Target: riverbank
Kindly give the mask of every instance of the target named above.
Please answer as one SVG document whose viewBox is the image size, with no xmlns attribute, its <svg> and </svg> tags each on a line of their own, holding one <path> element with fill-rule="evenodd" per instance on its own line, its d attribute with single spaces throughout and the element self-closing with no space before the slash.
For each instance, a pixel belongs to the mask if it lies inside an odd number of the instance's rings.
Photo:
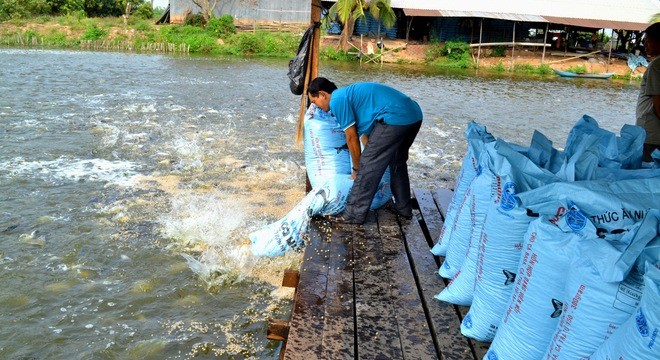
<svg viewBox="0 0 660 360">
<path fill-rule="evenodd" d="M 120 18 L 78 18 L 69 16 L 6 21 L 0 24 L 0 45 L 14 47 L 58 48 L 138 52 L 193 53 L 221 55 L 291 57 L 295 54 L 304 25 L 296 27 L 284 24 L 271 24 L 234 21 L 235 31 L 219 35 L 208 30 L 193 26 L 169 25 L 154 25 L 155 20 L 133 20 L 126 23 Z M 323 35 L 321 41 L 321 57 L 330 60 L 358 61 L 358 54 L 362 55 L 362 61 L 370 66 L 385 63 L 409 64 L 453 68 L 477 67 L 481 70 L 499 73 L 527 73 L 539 75 L 553 75 L 552 69 L 592 73 L 614 72 L 616 78 L 640 80 L 645 68 L 641 67 L 632 72 L 628 66 L 626 60 L 601 54 L 580 54 L 546 50 L 545 54 L 537 47 L 517 47 L 512 51 L 510 47 L 500 56 L 493 56 L 490 48 L 482 48 L 478 57 L 478 50 L 473 48 L 470 61 L 462 64 L 443 60 L 430 62 L 427 55 L 431 47 L 439 45 L 412 41 L 408 43 L 402 39 L 383 39 L 382 49 L 377 46 L 377 38 L 354 36 L 348 54 L 339 51 L 339 35 Z"/>
<path fill-rule="evenodd" d="M 545 55 L 538 47 L 527 47 L 517 46 L 513 52 L 513 58 L 511 48 L 508 48 L 503 56 L 491 56 L 492 49 L 484 47 L 481 51 L 481 55 L 477 58 L 478 49 L 472 48 L 472 57 L 475 67 L 478 61 L 479 68 L 499 72 L 511 71 L 524 72 L 532 67 L 538 68 L 544 64 L 552 69 L 569 71 L 574 70 L 582 70 L 588 73 L 598 73 L 615 72 L 617 77 L 640 79 L 645 69 L 644 67 L 640 67 L 631 72 L 626 60 L 601 54 L 580 54 L 546 49 Z M 421 64 L 426 63 L 427 51 L 432 44 L 415 42 L 406 43 L 404 39 L 383 39 L 382 61 L 388 63 Z M 380 50 L 376 45 L 377 39 L 373 38 L 355 36 L 353 43 L 353 53 L 361 47 L 364 54 L 368 53 L 370 48 L 375 49 L 374 54 L 369 57 L 380 61 Z M 322 38 L 322 47 L 338 47 L 339 41 L 339 36 L 327 35 Z"/>
</svg>

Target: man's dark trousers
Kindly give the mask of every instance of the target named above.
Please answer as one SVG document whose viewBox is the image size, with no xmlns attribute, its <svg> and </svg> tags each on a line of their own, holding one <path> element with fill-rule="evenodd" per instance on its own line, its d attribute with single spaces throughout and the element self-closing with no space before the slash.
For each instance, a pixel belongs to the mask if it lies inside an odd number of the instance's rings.
<svg viewBox="0 0 660 360">
<path fill-rule="evenodd" d="M 410 125 L 388 125 L 380 121 L 376 121 L 366 146 L 361 155 L 357 175 L 347 200 L 347 204 L 343 215 L 347 222 L 356 223 L 363 223 L 366 219 L 371 203 L 378 188 L 380 181 L 388 166 L 390 167 L 390 185 L 394 200 L 395 209 L 402 216 L 412 216 L 412 206 L 409 175 L 408 176 L 407 162 L 409 154 L 409 149 L 413 143 L 422 124 L 422 120 Z"/>
</svg>

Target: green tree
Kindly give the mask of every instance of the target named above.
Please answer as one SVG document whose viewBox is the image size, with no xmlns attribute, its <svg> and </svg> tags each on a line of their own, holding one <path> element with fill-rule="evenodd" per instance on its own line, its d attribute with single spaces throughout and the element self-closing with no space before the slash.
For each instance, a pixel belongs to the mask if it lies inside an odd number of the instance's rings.
<svg viewBox="0 0 660 360">
<path fill-rule="evenodd" d="M 660 13 L 657 13 L 653 15 L 649 21 L 649 24 L 654 24 L 652 23 L 660 22 Z"/>
<path fill-rule="evenodd" d="M 330 20 L 338 17 L 343 26 L 343 29 L 340 38 L 340 47 L 346 52 L 349 48 L 348 42 L 351 38 L 354 30 L 355 21 L 365 16 L 365 10 L 368 10 L 374 18 L 383 21 L 384 25 L 389 28 L 396 22 L 396 17 L 393 10 L 390 5 L 390 0 L 339 0 L 330 8 L 329 15 Z"/>
<path fill-rule="evenodd" d="M 85 5 L 85 0 L 48 0 L 53 15 L 59 15 L 57 14 L 68 15 L 74 13 L 78 11 L 84 11 Z"/>
</svg>

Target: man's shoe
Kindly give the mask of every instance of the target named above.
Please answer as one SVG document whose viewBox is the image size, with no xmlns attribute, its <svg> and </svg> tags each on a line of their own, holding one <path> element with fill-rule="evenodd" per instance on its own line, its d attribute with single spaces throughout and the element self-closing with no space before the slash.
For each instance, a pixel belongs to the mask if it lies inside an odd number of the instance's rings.
<svg viewBox="0 0 660 360">
<path fill-rule="evenodd" d="M 398 211 L 395 207 L 394 203 L 392 200 L 388 200 L 382 207 L 382 209 L 387 211 L 402 218 L 402 219 L 409 220 L 413 217 L 412 213 L 410 214 L 403 214 Z"/>
</svg>

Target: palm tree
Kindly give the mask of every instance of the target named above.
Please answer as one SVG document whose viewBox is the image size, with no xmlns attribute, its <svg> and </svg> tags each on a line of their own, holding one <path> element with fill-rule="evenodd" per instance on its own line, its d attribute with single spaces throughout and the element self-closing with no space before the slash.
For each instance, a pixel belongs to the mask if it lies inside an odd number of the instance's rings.
<svg viewBox="0 0 660 360">
<path fill-rule="evenodd" d="M 657 22 L 660 22 L 660 13 L 655 13 L 651 18 L 649 22 L 651 24 L 653 24 Z"/>
<path fill-rule="evenodd" d="M 339 0 L 329 9 L 329 18 L 333 19 L 337 16 L 343 25 L 343 29 L 340 38 L 340 47 L 345 51 L 349 50 L 348 42 L 352 35 L 354 30 L 355 21 L 365 16 L 364 10 L 368 10 L 375 19 L 383 21 L 384 25 L 389 28 L 396 22 L 396 17 L 393 10 L 390 5 L 390 0 Z"/>
</svg>

